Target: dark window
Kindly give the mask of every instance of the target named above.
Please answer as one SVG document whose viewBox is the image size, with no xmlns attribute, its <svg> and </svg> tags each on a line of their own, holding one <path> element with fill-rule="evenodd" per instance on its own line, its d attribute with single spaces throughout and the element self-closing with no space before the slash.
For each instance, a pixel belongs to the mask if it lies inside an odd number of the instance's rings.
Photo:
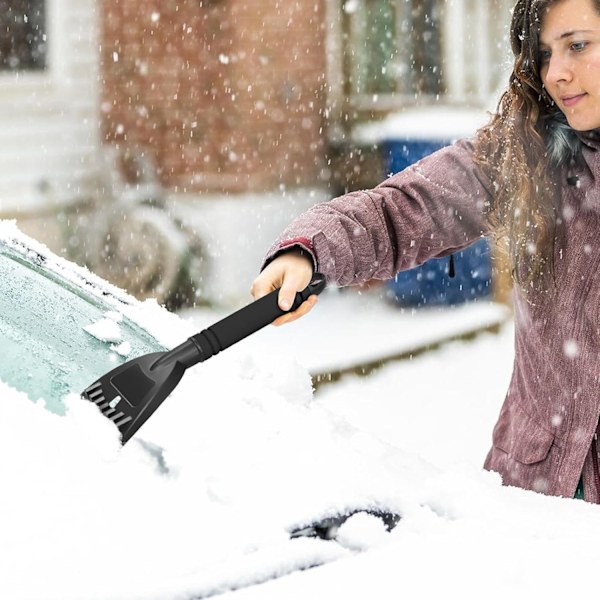
<svg viewBox="0 0 600 600">
<path fill-rule="evenodd" d="M 345 51 L 347 75 L 353 96 L 388 94 L 402 94 L 407 95 L 422 94 L 434 96 L 444 92 L 442 66 L 440 24 L 440 0 L 342 0 L 345 19 Z"/>
<path fill-rule="evenodd" d="M 0 70 L 7 71 L 31 71 L 42 70 L 46 68 L 47 48 L 45 13 L 45 0 L 0 0 Z"/>
</svg>

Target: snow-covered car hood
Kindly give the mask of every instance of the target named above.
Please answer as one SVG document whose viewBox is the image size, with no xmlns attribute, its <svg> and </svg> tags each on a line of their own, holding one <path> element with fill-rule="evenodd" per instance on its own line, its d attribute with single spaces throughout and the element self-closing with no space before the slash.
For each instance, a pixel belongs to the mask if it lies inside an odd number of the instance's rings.
<svg viewBox="0 0 600 600">
<path fill-rule="evenodd" d="M 308 373 L 276 347 L 271 356 L 249 356 L 241 345 L 188 372 L 180 385 L 146 425 L 142 434 L 122 448 L 116 428 L 91 404 L 80 399 L 76 388 L 64 397 L 64 417 L 46 410 L 44 399 L 35 403 L 4 382 L 0 382 L 0 443 L 5 460 L 0 467 L 4 491 L 0 498 L 0 528 L 3 542 L 0 554 L 0 598 L 151 598 L 196 597 L 238 587 L 337 558 L 352 552 L 357 539 L 345 546 L 318 539 L 290 538 L 290 534 L 318 520 L 360 510 L 402 511 L 398 469 L 414 470 L 414 460 L 403 466 L 404 458 L 380 443 L 312 405 L 312 385 Z M 52 254 L 48 249 L 23 235 L 12 223 L 1 222 L 0 242 L 24 254 L 33 253 L 42 266 L 78 287 L 82 293 L 95 296 L 146 329 L 164 346 L 173 346 L 195 332 L 191 325 L 151 301 L 139 302 L 88 272 Z M 376 524 L 361 525 L 354 517 L 352 526 L 366 533 L 363 541 L 389 535 Z"/>
<path fill-rule="evenodd" d="M 272 354 L 249 352 L 243 342 L 187 372 L 181 383 L 134 439 L 122 448 L 113 425 L 75 391 L 65 399 L 66 416 L 57 416 L 0 381 L 0 598 L 38 600 L 189 599 L 218 594 L 246 600 L 309 598 L 503 598 L 563 597 L 596 589 L 600 508 L 579 501 L 550 497 L 501 486 L 499 476 L 481 470 L 482 457 L 510 372 L 511 331 L 502 334 L 505 358 L 499 360 L 497 340 L 452 346 L 431 358 L 421 358 L 357 385 L 344 382 L 315 400 L 308 373 L 273 342 Z M 210 323 L 193 325 L 149 301 L 140 303 L 25 238 L 12 225 L 0 223 L 0 239 L 34 248 L 45 256 L 48 268 L 67 271 L 91 283 L 93 295 L 107 289 L 111 303 L 169 348 Z M 402 519 L 390 533 L 366 513 L 355 515 L 340 528 L 336 541 L 308 538 L 290 539 L 290 533 L 321 519 L 361 509 L 397 513 Z M 489 427 L 475 445 L 472 438 L 484 421 Z M 316 569 L 299 570 L 320 563 L 328 563 Z"/>
</svg>

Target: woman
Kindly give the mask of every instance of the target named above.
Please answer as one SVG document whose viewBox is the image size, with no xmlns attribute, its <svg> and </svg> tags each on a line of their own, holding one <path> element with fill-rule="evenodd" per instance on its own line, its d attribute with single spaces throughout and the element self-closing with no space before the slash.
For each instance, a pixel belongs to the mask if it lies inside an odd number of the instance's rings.
<svg viewBox="0 0 600 600">
<path fill-rule="evenodd" d="M 509 253 L 514 281 L 515 359 L 511 383 L 493 434 L 493 445 L 483 466 L 501 474 L 504 483 L 553 495 L 583 497 L 588 501 L 600 503 L 597 433 L 600 407 L 600 248 L 600 0 L 518 0 L 510 29 L 515 61 L 508 88 L 501 98 L 496 116 L 470 140 L 462 140 L 427 157 L 371 190 L 353 193 L 316 206 L 293 222 L 267 254 L 266 266 L 253 284 L 252 294 L 257 298 L 280 286 L 280 306 L 286 310 L 295 292 L 305 287 L 316 268 L 340 286 L 367 281 L 372 278 L 387 279 L 430 258 L 441 257 L 470 245 L 483 235 L 493 234 Z M 314 296 L 294 312 L 278 319 L 278 325 L 306 314 L 317 301 Z"/>
</svg>

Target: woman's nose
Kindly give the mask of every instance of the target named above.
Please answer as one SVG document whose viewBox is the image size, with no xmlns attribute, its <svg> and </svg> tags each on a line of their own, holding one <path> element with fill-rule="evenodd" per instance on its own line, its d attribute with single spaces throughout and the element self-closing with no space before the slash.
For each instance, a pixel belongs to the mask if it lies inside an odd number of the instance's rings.
<svg viewBox="0 0 600 600">
<path fill-rule="evenodd" d="M 556 83 L 563 81 L 568 81 L 573 77 L 572 68 L 569 60 L 554 53 L 550 58 L 546 75 L 546 78 L 549 82 Z"/>
</svg>

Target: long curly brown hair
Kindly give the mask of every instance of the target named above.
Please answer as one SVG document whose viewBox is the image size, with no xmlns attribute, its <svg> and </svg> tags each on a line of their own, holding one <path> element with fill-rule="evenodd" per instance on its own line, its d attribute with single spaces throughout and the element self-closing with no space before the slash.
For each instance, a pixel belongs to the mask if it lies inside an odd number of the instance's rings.
<svg viewBox="0 0 600 600">
<path fill-rule="evenodd" d="M 541 20 L 545 10 L 557 0 L 518 0 L 513 12 L 510 31 L 510 40 L 515 59 L 507 90 L 501 96 L 496 113 L 488 124 L 479 131 L 475 144 L 475 161 L 483 167 L 488 168 L 495 186 L 495 198 L 489 208 L 488 217 L 497 235 L 499 245 L 507 250 L 512 268 L 513 280 L 525 291 L 532 289 L 547 290 L 552 286 L 554 279 L 554 255 L 561 181 L 566 177 L 568 168 L 581 160 L 580 143 L 543 86 L 540 74 L 539 43 Z M 562 139 L 563 152 L 556 152 L 557 136 Z M 600 14 L 600 0 L 593 1 Z"/>
</svg>

